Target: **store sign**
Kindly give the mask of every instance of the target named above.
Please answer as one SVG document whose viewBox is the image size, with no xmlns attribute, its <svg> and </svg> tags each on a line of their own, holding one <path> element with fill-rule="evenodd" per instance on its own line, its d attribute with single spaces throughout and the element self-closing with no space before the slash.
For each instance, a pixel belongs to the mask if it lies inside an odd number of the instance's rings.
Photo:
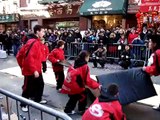
<svg viewBox="0 0 160 120">
<path fill-rule="evenodd" d="M 160 4 L 156 5 L 148 5 L 140 6 L 140 11 L 143 12 L 151 12 L 155 11 L 160 12 Z"/>
<path fill-rule="evenodd" d="M 64 28 L 77 27 L 79 26 L 79 22 L 77 21 L 66 21 L 64 22 L 56 22 L 56 27 L 59 28 Z"/>
<path fill-rule="evenodd" d="M 128 8 L 127 12 L 131 14 L 133 14 L 137 13 L 139 9 L 139 5 L 141 0 L 129 0 L 128 3 Z"/>
<path fill-rule="evenodd" d="M 81 5 L 77 4 L 79 5 L 68 4 L 63 6 L 64 5 L 60 5 L 52 4 L 48 7 L 48 11 L 51 16 L 64 16 L 62 17 L 67 16 L 79 15 L 78 14 L 79 10 Z"/>
<path fill-rule="evenodd" d="M 0 23 L 11 22 L 15 22 L 19 21 L 19 14 L 7 14 L 5 15 L 0 15 Z"/>
<path fill-rule="evenodd" d="M 142 4 L 147 3 L 152 3 L 157 2 L 155 3 L 160 2 L 160 0 L 141 0 L 141 2 Z"/>
<path fill-rule="evenodd" d="M 112 2 L 106 1 L 97 1 L 99 2 L 94 2 L 96 3 L 92 4 L 92 7 L 97 8 L 99 8 L 104 7 L 102 8 L 107 7 L 112 4 L 110 3 Z"/>
<path fill-rule="evenodd" d="M 87 9 L 88 13 L 89 11 L 91 15 L 98 14 L 106 14 L 109 12 L 106 12 L 112 10 L 112 8 L 107 6 L 110 6 L 112 4 L 109 0 L 107 1 L 99 1 L 92 4 L 92 8 Z"/>
</svg>

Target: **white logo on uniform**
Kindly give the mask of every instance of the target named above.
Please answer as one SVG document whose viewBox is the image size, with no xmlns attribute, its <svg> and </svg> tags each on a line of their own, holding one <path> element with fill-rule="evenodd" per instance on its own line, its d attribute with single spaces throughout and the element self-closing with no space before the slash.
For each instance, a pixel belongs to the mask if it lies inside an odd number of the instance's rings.
<svg viewBox="0 0 160 120">
<path fill-rule="evenodd" d="M 102 109 L 101 105 L 97 104 L 92 105 L 89 109 L 90 113 L 94 116 L 98 117 L 102 117 L 104 113 L 104 111 Z"/>
</svg>

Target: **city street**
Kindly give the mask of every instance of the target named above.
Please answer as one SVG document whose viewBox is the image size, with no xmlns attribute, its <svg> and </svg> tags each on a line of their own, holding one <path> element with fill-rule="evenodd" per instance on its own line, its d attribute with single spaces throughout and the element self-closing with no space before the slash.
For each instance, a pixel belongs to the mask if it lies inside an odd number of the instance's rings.
<svg viewBox="0 0 160 120">
<path fill-rule="evenodd" d="M 0 87 L 4 89 L 12 92 L 16 94 L 21 95 L 21 87 L 23 83 L 23 78 L 21 77 L 17 77 L 17 75 L 9 74 L 3 72 L 1 71 L 7 68 L 13 68 L 17 67 L 16 59 L 12 56 L 10 56 L 6 59 L 0 59 L 0 83 L 1 81 Z M 160 112 L 151 109 L 153 108 L 149 105 L 138 103 L 133 103 L 123 107 L 128 119 L 129 120 L 159 120 L 160 118 Z M 68 98 L 66 95 L 63 95 L 57 92 L 55 88 L 54 82 L 53 83 L 53 84 L 46 83 L 43 97 L 49 101 L 47 104 L 47 106 L 60 111 L 63 111 L 65 105 Z M 91 69 L 91 74 L 94 75 L 98 75 L 116 71 L 121 69 L 119 66 L 115 65 L 111 65 L 107 64 L 108 68 L 106 69 L 92 68 L 92 64 L 90 62 L 89 65 Z M 71 116 L 73 119 L 74 120 L 80 120 L 81 118 L 81 116 L 76 114 Z M 155 77 L 153 81 L 157 84 L 160 84 L 159 77 Z M 33 112 L 34 115 L 34 119 L 32 120 L 36 119 L 38 120 L 39 116 L 40 115 L 36 112 Z M 26 116 L 27 118 L 27 114 L 20 111 L 22 115 Z M 51 118 L 47 117 L 47 120 L 50 120 L 54 118 Z M 13 106 L 12 110 L 15 111 L 15 109 Z M 17 73 L 19 71 L 14 71 L 14 73 Z M 55 81 L 55 80 L 53 77 L 53 81 Z M 51 70 L 50 66 L 49 67 Z M 72 62 L 71 60 L 70 62 Z M 159 100 L 160 102 L 160 99 Z"/>
</svg>

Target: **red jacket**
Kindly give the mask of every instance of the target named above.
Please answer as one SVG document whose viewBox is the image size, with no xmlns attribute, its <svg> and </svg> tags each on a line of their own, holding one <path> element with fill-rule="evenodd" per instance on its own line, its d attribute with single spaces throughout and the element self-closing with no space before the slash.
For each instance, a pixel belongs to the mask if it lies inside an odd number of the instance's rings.
<svg viewBox="0 0 160 120">
<path fill-rule="evenodd" d="M 156 76 L 160 74 L 160 72 L 159 74 L 156 68 L 156 58 L 155 53 L 152 53 L 148 61 L 149 62 L 147 68 L 146 66 L 146 70 L 145 70 L 148 74 Z M 159 49 L 157 50 L 156 51 L 157 56 L 158 54 L 159 67 L 160 65 L 160 49 Z"/>
<path fill-rule="evenodd" d="M 63 49 L 59 48 L 54 48 L 56 49 L 52 50 L 48 57 L 48 60 L 52 63 L 52 67 L 54 72 L 58 72 L 63 71 L 63 66 L 58 64 L 58 61 L 56 60 L 63 61 L 65 60 L 64 51 Z"/>
<path fill-rule="evenodd" d="M 86 84 L 86 86 L 90 87 L 90 88 L 95 89 L 99 87 L 99 84 L 94 80 L 90 77 L 90 70 L 87 64 L 84 65 L 82 67 L 79 68 L 80 73 L 82 80 L 84 80 L 84 82 Z M 87 72 L 87 76 L 86 76 L 86 72 Z M 88 71 L 88 72 L 87 71 Z M 83 88 L 82 89 L 83 89 Z"/>
<path fill-rule="evenodd" d="M 134 34 L 130 33 L 128 37 L 128 44 L 131 44 L 133 40 L 137 37 L 138 37 L 138 34 Z"/>
<path fill-rule="evenodd" d="M 110 115 L 113 115 L 114 120 L 126 120 L 126 119 L 122 111 L 121 105 L 120 104 L 118 100 L 110 102 L 99 102 L 99 101 L 98 97 L 94 102 L 87 110 L 83 115 L 82 118 L 82 120 L 111 120 Z"/>
<path fill-rule="evenodd" d="M 29 41 L 21 48 L 16 57 L 17 57 L 17 61 L 20 67 L 21 67 L 22 73 L 22 74 L 26 76 L 27 75 L 33 75 L 35 71 L 39 71 L 37 72 L 41 73 L 41 69 L 42 69 L 41 65 L 42 61 L 42 48 L 41 50 L 42 42 L 41 44 L 40 39 L 29 39 L 31 40 L 27 40 Z M 25 57 L 27 50 L 28 52 L 29 46 L 30 46 L 32 42 L 34 42 L 33 45 L 30 50 L 27 56 L 28 57 Z"/>
<path fill-rule="evenodd" d="M 49 51 L 48 46 L 47 46 L 44 44 L 42 44 L 42 52 L 43 56 L 42 60 L 43 62 L 47 60 L 49 53 Z"/>
<path fill-rule="evenodd" d="M 85 86 L 91 87 L 89 88 L 95 89 L 99 87 L 99 84 L 94 80 L 90 77 L 90 72 L 89 68 L 87 64 L 86 64 L 80 67 L 76 68 L 76 70 L 78 70 L 83 81 L 82 83 L 85 83 L 85 85 L 84 87 L 80 87 L 74 86 L 74 83 L 71 84 L 70 82 L 65 82 L 64 80 L 64 84 L 63 84 L 61 93 L 68 94 L 78 94 L 82 93 L 85 89 Z M 74 82 L 76 82 L 75 80 Z M 69 87 L 71 88 L 68 88 Z"/>
</svg>

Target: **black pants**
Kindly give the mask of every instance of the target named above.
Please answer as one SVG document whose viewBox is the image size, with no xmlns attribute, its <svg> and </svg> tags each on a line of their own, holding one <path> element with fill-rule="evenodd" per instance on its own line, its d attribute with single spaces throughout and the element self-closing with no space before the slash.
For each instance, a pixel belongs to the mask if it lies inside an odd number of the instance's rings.
<svg viewBox="0 0 160 120">
<path fill-rule="evenodd" d="M 119 63 L 120 66 L 125 69 L 129 69 L 127 68 L 132 64 L 130 63 L 132 62 L 128 61 L 121 60 Z"/>
<path fill-rule="evenodd" d="M 99 59 L 93 58 L 93 63 L 94 67 L 97 67 L 97 63 L 99 63 L 101 66 L 103 68 L 105 64 L 105 60 L 101 60 Z"/>
<path fill-rule="evenodd" d="M 68 95 L 69 97 L 69 99 L 64 110 L 64 112 L 68 113 L 75 109 L 75 108 L 78 101 L 78 110 L 80 111 L 84 111 L 87 104 L 87 98 L 86 91 L 80 94 L 70 95 Z"/>
<path fill-rule="evenodd" d="M 24 79 L 24 84 L 22 88 L 23 89 L 22 96 L 23 97 L 28 99 L 30 98 L 34 100 L 35 102 L 39 102 L 43 99 L 42 98 L 44 87 L 44 83 L 42 74 L 39 74 L 41 75 L 37 78 L 34 77 L 34 75 L 30 76 L 25 76 Z M 21 107 L 27 106 L 23 103 L 21 103 Z"/>
<path fill-rule="evenodd" d="M 56 89 L 58 90 L 58 89 L 62 88 L 62 87 L 64 80 L 64 71 L 60 71 L 62 72 L 55 72 L 55 75 L 57 83 Z"/>
<path fill-rule="evenodd" d="M 47 71 L 47 66 L 46 61 L 43 61 L 42 64 L 42 69 L 44 73 Z"/>
</svg>

